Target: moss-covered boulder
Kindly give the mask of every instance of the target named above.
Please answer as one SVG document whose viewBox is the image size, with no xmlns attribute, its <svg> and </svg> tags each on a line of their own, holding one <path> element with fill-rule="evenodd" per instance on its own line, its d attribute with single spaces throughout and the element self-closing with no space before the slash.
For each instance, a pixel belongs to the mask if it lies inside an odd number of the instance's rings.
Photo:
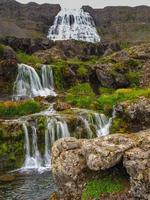
<svg viewBox="0 0 150 200">
<path fill-rule="evenodd" d="M 16 121 L 2 121 L 1 119 L 0 124 L 0 171 L 4 171 L 16 169 L 21 167 L 23 163 L 24 159 L 24 133 L 22 128 L 22 124 Z"/>
</svg>

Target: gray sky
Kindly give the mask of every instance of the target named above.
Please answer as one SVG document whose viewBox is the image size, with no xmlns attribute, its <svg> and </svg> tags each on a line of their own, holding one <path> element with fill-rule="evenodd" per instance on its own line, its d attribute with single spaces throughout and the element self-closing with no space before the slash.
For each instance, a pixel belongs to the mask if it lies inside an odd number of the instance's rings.
<svg viewBox="0 0 150 200">
<path fill-rule="evenodd" d="M 89 5 L 93 7 L 94 8 L 102 8 L 106 6 L 133 6 L 142 5 L 146 5 L 150 6 L 150 0 L 16 0 L 22 3 L 33 2 L 33 1 L 37 3 L 42 3 L 59 4 L 63 7 L 70 8 L 78 8 L 82 6 L 83 5 Z"/>
</svg>

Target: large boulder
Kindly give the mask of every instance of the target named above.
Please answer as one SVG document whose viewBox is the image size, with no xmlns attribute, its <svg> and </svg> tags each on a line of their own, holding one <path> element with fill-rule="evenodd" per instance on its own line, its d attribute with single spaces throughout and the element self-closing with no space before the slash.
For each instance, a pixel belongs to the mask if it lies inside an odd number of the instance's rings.
<svg viewBox="0 0 150 200">
<path fill-rule="evenodd" d="M 127 128 L 129 131 L 136 132 L 140 130 L 144 130 L 150 128 L 150 101 L 149 99 L 144 97 L 140 97 L 140 98 L 133 102 L 128 102 L 121 103 L 116 106 L 116 116 L 123 120 L 127 126 Z M 115 123 L 115 120 L 114 121 Z"/>
<path fill-rule="evenodd" d="M 82 190 L 84 185 L 93 172 L 98 173 L 102 173 L 114 167 L 124 159 L 124 166 L 127 170 L 130 176 L 131 185 L 130 191 L 132 191 L 133 199 L 139 196 L 144 200 L 148 200 L 149 188 L 149 181 L 147 175 L 148 175 L 149 159 L 148 148 L 150 148 L 150 136 L 149 138 L 150 131 L 145 132 L 134 135 L 125 135 L 117 134 L 90 140 L 83 139 L 78 140 L 74 138 L 64 138 L 56 141 L 52 149 L 52 168 L 55 180 L 59 188 L 60 199 L 70 200 L 71 199 L 77 200 L 81 199 Z M 136 162 L 139 165 L 136 169 Z M 140 191 L 137 191 L 136 188 L 140 188 Z M 140 175 L 140 183 L 138 175 Z M 140 161 L 142 161 L 141 166 Z M 136 153 L 134 156 L 134 152 Z"/>
</svg>

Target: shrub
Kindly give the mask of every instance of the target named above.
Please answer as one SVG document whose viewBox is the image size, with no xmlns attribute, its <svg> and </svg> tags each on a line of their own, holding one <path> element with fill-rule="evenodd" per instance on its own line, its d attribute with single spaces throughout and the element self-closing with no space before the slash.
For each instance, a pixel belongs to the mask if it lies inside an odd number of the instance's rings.
<svg viewBox="0 0 150 200">
<path fill-rule="evenodd" d="M 17 51 L 17 58 L 19 62 L 19 63 L 30 64 L 37 65 L 35 64 L 42 63 L 41 59 L 34 55 L 29 55 L 23 52 L 19 51 L 18 53 Z"/>
<path fill-rule="evenodd" d="M 34 113 L 39 112 L 41 111 L 41 107 L 39 103 L 33 100 L 25 100 L 27 101 L 14 102 L 10 101 L 2 102 L 0 104 L 0 117 L 3 118 L 12 118 L 21 116 L 30 114 Z"/>
</svg>

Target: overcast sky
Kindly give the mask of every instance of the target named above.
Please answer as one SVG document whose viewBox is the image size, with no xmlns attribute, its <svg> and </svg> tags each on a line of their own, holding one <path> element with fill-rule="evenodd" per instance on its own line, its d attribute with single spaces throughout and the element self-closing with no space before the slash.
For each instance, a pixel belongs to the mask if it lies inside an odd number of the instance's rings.
<svg viewBox="0 0 150 200">
<path fill-rule="evenodd" d="M 78 8 L 82 6 L 83 5 L 89 5 L 93 7 L 94 8 L 102 8 L 106 6 L 133 6 L 142 5 L 146 5 L 150 6 L 150 0 L 16 0 L 22 3 L 33 2 L 33 1 L 37 3 L 42 3 L 59 4 L 63 7 L 70 8 Z"/>
</svg>

